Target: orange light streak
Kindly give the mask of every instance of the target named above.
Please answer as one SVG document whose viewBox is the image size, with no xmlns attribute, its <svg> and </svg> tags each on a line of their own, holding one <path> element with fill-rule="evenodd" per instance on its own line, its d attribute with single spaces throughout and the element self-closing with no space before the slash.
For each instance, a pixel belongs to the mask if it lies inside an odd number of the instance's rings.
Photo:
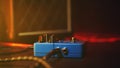
<svg viewBox="0 0 120 68">
<path fill-rule="evenodd" d="M 13 39 L 14 34 L 14 30 L 13 26 L 14 20 L 13 7 L 13 0 L 10 0 L 10 17 L 9 30 L 9 38 L 12 39 Z"/>
<path fill-rule="evenodd" d="M 15 47 L 26 48 L 34 46 L 31 44 L 27 44 L 17 43 L 5 42 L 0 42 L 0 44 L 6 46 Z"/>
</svg>

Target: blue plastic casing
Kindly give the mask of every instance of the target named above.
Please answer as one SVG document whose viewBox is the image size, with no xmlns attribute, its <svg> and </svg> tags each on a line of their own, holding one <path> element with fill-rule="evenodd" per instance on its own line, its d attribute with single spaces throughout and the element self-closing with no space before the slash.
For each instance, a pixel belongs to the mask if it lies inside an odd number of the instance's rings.
<svg viewBox="0 0 120 68">
<path fill-rule="evenodd" d="M 63 56 L 66 58 L 81 58 L 83 55 L 83 43 L 78 43 L 80 42 L 76 43 L 69 42 L 63 43 L 60 42 L 56 43 L 41 43 L 37 42 L 35 43 L 34 44 L 34 56 L 42 57 L 47 55 L 50 51 L 56 48 L 60 48 Z M 67 48 L 68 52 L 68 54 L 67 55 L 63 54 L 62 50 L 63 48 Z M 54 57 L 56 57 L 55 55 Z"/>
</svg>

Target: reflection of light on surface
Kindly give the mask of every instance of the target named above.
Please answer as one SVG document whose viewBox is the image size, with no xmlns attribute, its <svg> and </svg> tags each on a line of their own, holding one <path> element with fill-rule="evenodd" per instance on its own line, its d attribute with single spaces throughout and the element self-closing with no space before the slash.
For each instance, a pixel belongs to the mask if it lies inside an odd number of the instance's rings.
<svg viewBox="0 0 120 68">
<path fill-rule="evenodd" d="M 13 0 L 10 0 L 10 23 L 8 24 L 9 26 L 9 38 L 12 39 L 13 39 Z"/>
<path fill-rule="evenodd" d="M 0 42 L 1 45 L 14 47 L 19 47 L 26 48 L 34 46 L 32 44 L 28 44 L 16 43 L 4 42 Z"/>
<path fill-rule="evenodd" d="M 76 39 L 83 41 L 87 41 L 91 43 L 100 43 L 109 42 L 109 43 L 113 42 L 120 41 L 120 36 L 116 35 L 118 36 L 107 34 L 109 35 L 105 34 L 107 35 L 101 34 L 91 34 L 79 33 L 75 33 L 74 36 Z"/>
</svg>

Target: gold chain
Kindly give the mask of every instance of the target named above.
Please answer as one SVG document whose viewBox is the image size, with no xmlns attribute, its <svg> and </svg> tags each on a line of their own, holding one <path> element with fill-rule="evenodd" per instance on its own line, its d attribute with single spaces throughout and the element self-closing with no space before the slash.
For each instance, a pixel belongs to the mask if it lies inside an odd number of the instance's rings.
<svg viewBox="0 0 120 68">
<path fill-rule="evenodd" d="M 35 61 L 43 65 L 44 66 L 46 67 L 44 68 L 51 68 L 51 66 L 44 60 L 37 57 L 30 56 L 26 56 L 22 57 L 20 56 L 18 57 L 7 58 L 1 59 L 0 57 L 0 62 L 2 62 L 15 61 L 26 60 L 31 61 Z"/>
</svg>

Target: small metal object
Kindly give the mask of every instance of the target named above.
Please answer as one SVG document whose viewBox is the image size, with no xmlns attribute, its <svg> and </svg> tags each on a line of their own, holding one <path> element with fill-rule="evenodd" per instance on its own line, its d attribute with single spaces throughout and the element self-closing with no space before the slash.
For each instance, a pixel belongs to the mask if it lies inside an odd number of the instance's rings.
<svg viewBox="0 0 120 68">
<path fill-rule="evenodd" d="M 75 38 L 73 37 L 72 36 L 71 42 L 75 43 L 73 42 L 75 42 Z"/>
</svg>

